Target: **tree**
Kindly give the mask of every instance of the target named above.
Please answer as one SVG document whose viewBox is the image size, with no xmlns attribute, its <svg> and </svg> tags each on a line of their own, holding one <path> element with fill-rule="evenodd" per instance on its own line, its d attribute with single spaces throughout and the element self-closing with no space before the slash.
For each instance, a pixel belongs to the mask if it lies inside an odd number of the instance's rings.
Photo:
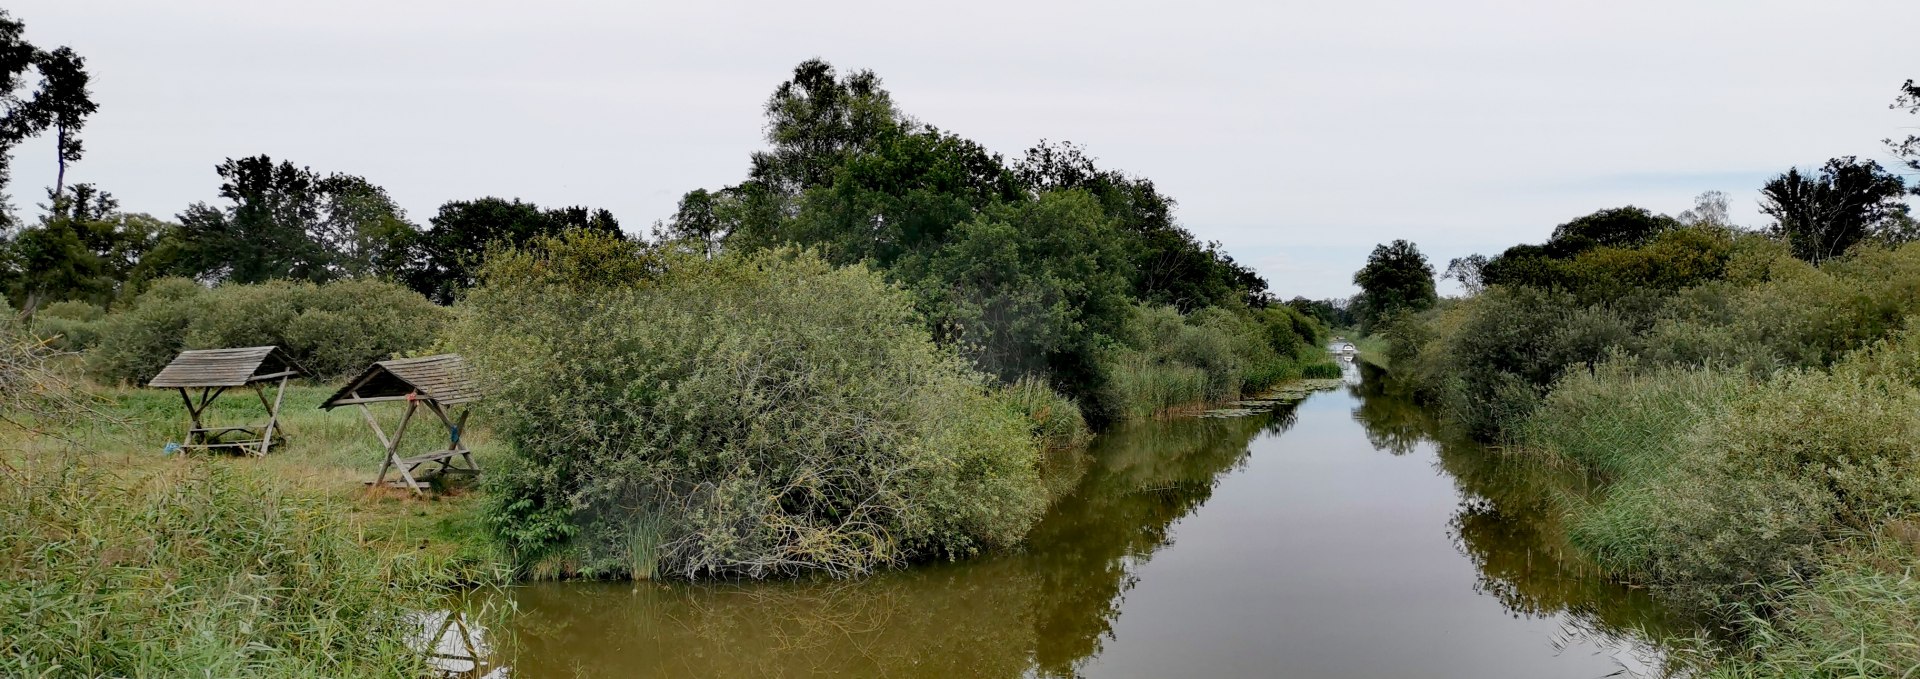
<svg viewBox="0 0 1920 679">
<path fill-rule="evenodd" d="M 1717 190 L 1709 190 L 1696 197 L 1694 208 L 1682 212 L 1677 219 L 1684 226 L 1707 226 L 1727 228 L 1732 226 L 1729 210 L 1729 202 L 1725 193 Z"/>
<path fill-rule="evenodd" d="M 1907 214 L 1909 208 L 1900 198 L 1907 191 L 1902 178 L 1887 172 L 1873 160 L 1861 161 L 1849 156 L 1831 160 L 1822 167 L 1818 175 L 1807 175 L 1794 168 L 1768 182 L 1762 189 L 1762 210 L 1776 220 L 1770 232 L 1786 241 L 1796 257 L 1816 264 L 1839 255 L 1861 241 L 1874 236 L 1897 217 Z"/>
<path fill-rule="evenodd" d="M 487 197 L 475 200 L 446 202 L 430 221 L 430 227 L 418 235 L 411 262 L 404 275 L 405 282 L 415 290 L 442 304 L 451 304 L 460 292 L 477 285 L 478 268 L 491 246 L 523 246 L 538 237 L 575 229 L 624 237 L 614 216 L 605 209 L 593 210 L 583 207 L 544 209 L 525 201 Z"/>
<path fill-rule="evenodd" d="M 11 150 L 24 140 L 35 137 L 51 129 L 57 133 L 55 147 L 58 172 L 53 195 L 63 194 L 67 165 L 80 159 L 84 150 L 78 134 L 87 117 L 97 110 L 88 90 L 89 79 L 84 67 L 84 59 L 66 46 L 44 51 L 25 40 L 25 25 L 0 9 L 0 97 L 5 103 L 5 114 L 0 117 L 0 188 L 4 188 L 9 178 Z M 37 77 L 39 87 L 29 95 L 21 91 Z"/>
<path fill-rule="evenodd" d="M 858 70 L 841 79 L 830 64 L 815 57 L 796 66 L 791 79 L 779 85 L 764 107 L 768 119 L 766 137 L 772 148 L 752 154 L 751 179 L 789 195 L 830 182 L 834 170 L 849 154 L 872 149 L 878 141 L 907 127 L 908 122 L 896 110 L 879 77 L 869 70 Z"/>
<path fill-rule="evenodd" d="M 262 155 L 239 159 L 227 159 L 215 169 L 223 181 L 219 194 L 229 205 L 217 208 L 201 202 L 188 207 L 181 215 L 181 272 L 206 280 L 224 280 L 247 283 L 283 278 L 321 282 L 342 278 L 398 275 L 409 260 L 408 249 L 416 231 L 384 191 L 358 176 L 339 174 L 323 176 L 309 169 Z"/>
<path fill-rule="evenodd" d="M 1098 167 L 1082 147 L 1070 143 L 1052 144 L 1044 140 L 1026 152 L 1012 170 L 1031 194 L 1070 189 L 1085 190 L 1097 198 L 1127 243 L 1126 250 L 1133 254 L 1131 272 L 1133 296 L 1146 301 L 1173 305 L 1185 312 L 1209 305 L 1238 303 L 1265 304 L 1268 283 L 1252 270 L 1235 262 L 1217 243 L 1202 243 L 1177 223 L 1173 216 L 1175 200 L 1158 192 L 1151 180 Z"/>
<path fill-rule="evenodd" d="M 1483 272 L 1488 262 L 1487 256 L 1477 254 L 1473 254 L 1469 256 L 1451 259 L 1442 279 L 1452 279 L 1458 281 L 1467 295 L 1476 295 L 1483 291 L 1485 287 Z"/>
<path fill-rule="evenodd" d="M 1902 140 L 1889 139 L 1883 140 L 1896 156 L 1909 168 L 1920 173 L 1920 134 L 1911 134 Z M 1896 110 L 1904 109 L 1915 115 L 1920 115 L 1920 84 L 1910 78 L 1902 85 L 1900 94 L 1890 108 Z M 1920 181 L 1912 188 L 1916 192 L 1920 192 Z"/>
<path fill-rule="evenodd" d="M 1419 312 L 1432 307 L 1438 300 L 1433 269 L 1414 244 L 1404 240 L 1396 240 L 1391 243 L 1375 246 L 1365 266 L 1354 275 L 1354 283 L 1361 288 L 1358 318 L 1363 332 L 1371 332 L 1381 320 L 1398 311 Z"/>
<path fill-rule="evenodd" d="M 1567 257 L 1594 247 L 1633 247 L 1645 244 L 1662 233 L 1679 227 L 1680 223 L 1672 218 L 1633 206 L 1601 210 L 1557 226 L 1547 245 L 1550 252 L 1556 257 Z"/>
</svg>

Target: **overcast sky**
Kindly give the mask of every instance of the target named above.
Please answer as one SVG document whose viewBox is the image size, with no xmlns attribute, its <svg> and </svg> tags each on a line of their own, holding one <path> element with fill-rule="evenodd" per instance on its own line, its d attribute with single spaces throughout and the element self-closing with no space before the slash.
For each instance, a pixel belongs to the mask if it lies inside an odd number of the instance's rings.
<svg viewBox="0 0 1920 679">
<path fill-rule="evenodd" d="M 1704 189 L 1730 193 L 1736 221 L 1758 226 L 1757 189 L 1769 175 L 1844 154 L 1888 160 L 1881 139 L 1909 131 L 1920 119 L 1887 109 L 1903 79 L 1920 77 L 1920 0 L 1493 2 L 1474 0 L 1379 2 L 804 2 L 276 2 L 15 0 L 6 4 L 38 45 L 69 44 L 87 58 L 100 111 L 86 128 L 87 157 L 69 175 L 112 191 L 127 209 L 169 217 L 218 191 L 213 167 L 224 158 L 264 153 L 323 171 L 358 174 L 386 188 L 422 225 L 441 202 L 489 195 L 610 208 L 632 232 L 668 215 L 684 190 L 738 183 L 762 140 L 761 104 L 799 61 L 819 55 L 842 69 L 874 69 L 907 113 L 1012 157 L 1041 138 L 1081 142 L 1106 165 L 1149 177 L 1179 202 L 1182 223 L 1258 269 L 1281 295 L 1344 296 L 1372 245 L 1399 237 L 1413 240 L 1442 269 L 1449 258 L 1544 238 L 1555 224 L 1600 208 L 1631 204 L 1676 214 Z M 28 214 L 53 179 L 51 143 L 18 148 L 11 194 Z"/>
</svg>

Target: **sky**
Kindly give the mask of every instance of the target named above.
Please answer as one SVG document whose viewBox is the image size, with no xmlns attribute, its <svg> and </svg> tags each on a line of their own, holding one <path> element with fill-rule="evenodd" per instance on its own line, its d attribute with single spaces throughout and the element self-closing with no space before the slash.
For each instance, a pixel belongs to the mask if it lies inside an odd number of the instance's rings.
<svg viewBox="0 0 1920 679">
<path fill-rule="evenodd" d="M 1882 139 L 1911 132 L 1920 118 L 1888 109 L 1902 81 L 1920 77 L 1920 3 L 1913 0 L 1528 1 L 1104 2 L 524 2 L 409 0 L 298 2 L 14 0 L 6 5 L 37 45 L 68 44 L 87 59 L 99 112 L 85 128 L 86 157 L 68 176 L 110 190 L 127 210 L 171 217 L 195 201 L 215 201 L 220 160 L 265 153 L 322 171 L 358 174 L 385 188 L 421 224 L 445 201 L 491 196 L 608 208 L 636 233 L 671 214 L 681 193 L 740 182 L 752 151 L 764 147 L 761 105 L 798 62 L 820 56 L 843 70 L 873 69 L 906 113 L 1013 158 L 1040 139 L 1081 143 L 1106 166 L 1149 178 L 1178 201 L 1182 224 L 1261 272 L 1280 296 L 1344 297 L 1372 246 L 1401 237 L 1415 242 L 1441 270 L 1450 258 L 1543 240 L 1555 225 L 1598 209 L 1630 204 L 1676 214 L 1705 189 L 1728 192 L 1735 222 L 1760 227 L 1757 190 L 1771 175 L 1849 154 L 1891 164 Z M 28 215 L 54 177 L 52 142 L 41 139 L 16 148 L 11 195 Z"/>
</svg>

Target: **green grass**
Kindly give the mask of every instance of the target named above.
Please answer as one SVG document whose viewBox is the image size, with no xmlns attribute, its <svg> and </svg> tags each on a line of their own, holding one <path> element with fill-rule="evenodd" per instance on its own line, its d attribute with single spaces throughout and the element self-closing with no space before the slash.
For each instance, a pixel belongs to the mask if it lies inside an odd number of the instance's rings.
<svg viewBox="0 0 1920 679">
<path fill-rule="evenodd" d="M 0 604 L 0 676 L 424 676 L 421 659 L 404 648 L 408 612 L 442 607 L 448 595 L 468 585 L 500 581 L 498 561 L 475 514 L 476 495 L 456 486 L 424 497 L 362 485 L 378 471 L 380 449 L 357 411 L 317 411 L 327 388 L 291 387 L 282 410 L 289 442 L 265 458 L 162 452 L 187 426 L 178 394 L 153 390 L 100 389 L 95 413 L 45 433 L 0 424 Z M 231 424 L 264 418 L 264 407 L 249 393 L 223 396 L 210 421 Z M 482 427 L 467 436 L 484 467 L 496 454 Z M 418 426 L 405 437 L 408 450 L 426 450 L 438 432 Z"/>
</svg>

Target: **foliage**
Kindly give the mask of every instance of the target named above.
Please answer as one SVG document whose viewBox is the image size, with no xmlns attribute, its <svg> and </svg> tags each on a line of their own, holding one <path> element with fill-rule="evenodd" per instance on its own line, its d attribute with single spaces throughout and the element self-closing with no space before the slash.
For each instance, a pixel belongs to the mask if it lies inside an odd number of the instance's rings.
<svg viewBox="0 0 1920 679">
<path fill-rule="evenodd" d="M 452 334 L 451 344 L 477 364 L 492 383 L 491 410 L 517 461 L 493 476 L 492 528 L 527 564 L 598 577 L 630 575 L 634 561 L 633 525 L 648 525 L 661 536 L 652 554 L 661 572 L 687 577 L 734 574 L 754 576 L 813 571 L 847 575 L 902 561 L 961 556 L 1015 544 L 1038 517 L 1043 501 L 1032 421 L 989 395 L 984 378 L 932 344 L 907 295 L 862 266 L 834 268 L 815 254 L 785 250 L 725 254 L 714 259 L 621 246 L 610 236 L 573 232 L 491 257 Z M 610 267 L 649 272 L 613 280 L 584 276 Z"/>
<path fill-rule="evenodd" d="M 1920 172 L 1920 134 L 1910 134 L 1903 140 L 1887 139 L 1883 142 L 1907 167 Z M 1907 79 L 1900 89 L 1900 93 L 1890 108 L 1896 110 L 1904 109 L 1910 113 L 1920 116 L 1920 86 L 1914 79 Z M 1914 191 L 1920 191 L 1920 186 L 1916 186 Z"/>
<path fill-rule="evenodd" d="M 1118 332 L 1133 300 L 1172 305 L 1184 313 L 1216 305 L 1265 305 L 1266 283 L 1211 244 L 1202 244 L 1173 220 L 1174 203 L 1149 181 L 1100 167 L 1079 146 L 1041 142 L 1012 164 L 976 142 L 913 120 L 898 109 L 878 77 L 868 70 L 842 74 L 818 59 L 801 63 L 765 104 L 767 149 L 756 153 L 746 181 L 717 191 L 697 190 L 686 193 L 675 216 L 656 230 L 694 252 L 753 251 L 795 244 L 812 249 L 834 265 L 865 263 L 916 293 L 916 305 L 934 324 L 937 342 L 961 349 L 978 367 L 1007 381 L 1038 375 L 1103 418 L 1101 346 Z"/>
<path fill-rule="evenodd" d="M 89 78 L 83 58 L 67 47 L 43 49 L 25 41 L 25 24 L 0 10 L 0 96 L 8 102 L 4 116 L 0 116 L 0 189 L 4 189 L 10 177 L 11 151 L 22 142 L 51 130 L 55 132 L 54 148 L 59 171 L 59 180 L 52 192 L 56 195 L 62 194 L 66 165 L 80 160 L 84 148 L 78 134 L 88 117 L 98 109 L 88 90 Z M 22 89 L 37 81 L 37 88 L 27 95 Z"/>
<path fill-rule="evenodd" d="M 9 297 L 31 312 L 47 301 L 82 300 L 104 305 L 129 297 L 158 271 L 170 267 L 168 251 L 154 252 L 175 226 L 142 214 L 120 213 L 117 200 L 91 184 L 68 185 L 62 193 L 51 195 L 51 210 L 34 226 L 22 229 L 0 248 L 0 281 Z"/>
<path fill-rule="evenodd" d="M 1326 331 L 1319 324 L 1284 305 L 1259 309 L 1210 307 L 1185 315 L 1172 306 L 1139 305 L 1133 309 L 1116 342 L 1105 349 L 1100 359 L 1106 385 L 1096 411 L 1111 419 L 1147 417 L 1173 409 L 1234 399 L 1244 393 L 1262 390 L 1288 379 L 1302 377 L 1305 366 L 1325 362 Z"/>
<path fill-rule="evenodd" d="M 1434 271 L 1417 247 L 1405 240 L 1397 240 L 1389 244 L 1378 245 L 1369 256 L 1367 263 L 1354 275 L 1354 282 L 1362 291 L 1356 302 L 1356 316 L 1363 333 L 1369 332 L 1383 319 L 1399 311 L 1420 312 L 1432 307 L 1438 299 L 1435 289 Z"/>
<path fill-rule="evenodd" d="M 544 208 L 524 201 L 487 197 L 468 201 L 451 201 L 442 205 L 426 230 L 417 236 L 412 261 L 401 275 L 411 288 L 441 304 L 451 304 L 459 294 L 477 283 L 477 269 L 489 247 L 522 245 L 542 236 L 556 234 L 568 229 L 582 229 L 613 235 L 622 235 L 618 221 L 606 209 L 590 210 L 584 207 Z"/>
<path fill-rule="evenodd" d="M 1841 255 L 1856 244 L 1873 236 L 1897 217 L 1905 216 L 1909 208 L 1901 199 L 1906 189 L 1903 178 L 1887 172 L 1874 160 L 1860 161 L 1850 156 L 1831 160 L 1821 168 L 1817 176 L 1803 175 L 1797 167 L 1769 181 L 1762 189 L 1762 211 L 1776 220 L 1770 231 L 1790 244 L 1796 257 L 1816 264 Z"/>
<path fill-rule="evenodd" d="M 995 395 L 1031 423 L 1033 434 L 1044 450 L 1071 450 L 1083 447 L 1091 440 L 1092 434 L 1083 416 L 1080 406 L 1073 400 L 1054 390 L 1037 378 L 1027 376 L 996 390 Z"/>
<path fill-rule="evenodd" d="M 286 349 L 295 361 L 319 378 L 326 379 L 356 372 L 372 362 L 424 349 L 435 342 L 449 312 L 396 284 L 370 280 L 341 281 L 319 285 L 282 281 L 253 285 L 226 284 L 209 290 L 187 280 L 161 281 L 135 301 L 133 308 L 107 316 L 96 347 L 88 354 L 88 368 L 95 378 L 107 382 L 145 383 L 181 350 L 273 345 Z"/>
<path fill-rule="evenodd" d="M 52 348 L 66 352 L 79 352 L 91 347 L 97 342 L 105 314 L 104 310 L 83 302 L 67 301 L 48 305 L 33 316 L 29 325 L 33 335 L 46 341 Z"/>
<path fill-rule="evenodd" d="M 278 278 L 318 282 L 357 276 L 394 276 L 408 259 L 407 250 L 415 229 L 384 190 L 359 177 L 341 174 L 322 175 L 284 160 L 277 164 L 266 154 L 238 159 L 229 158 L 215 168 L 222 180 L 220 196 L 228 204 L 218 207 L 196 202 L 179 215 L 176 272 L 202 280 L 257 283 Z"/>
<path fill-rule="evenodd" d="M 1819 575 L 1803 581 L 1791 581 L 1767 588 L 1764 600 L 1775 613 L 1769 615 L 1756 609 L 1742 617 L 1747 640 L 1743 647 L 1714 662 L 1702 676 L 1712 679 L 1757 679 L 1767 677 L 1896 677 L 1920 666 L 1920 645 L 1914 642 L 1914 632 L 1920 625 L 1920 553 L 1920 530 L 1912 519 L 1892 523 L 1868 545 L 1858 546 L 1823 561 Z"/>
</svg>

